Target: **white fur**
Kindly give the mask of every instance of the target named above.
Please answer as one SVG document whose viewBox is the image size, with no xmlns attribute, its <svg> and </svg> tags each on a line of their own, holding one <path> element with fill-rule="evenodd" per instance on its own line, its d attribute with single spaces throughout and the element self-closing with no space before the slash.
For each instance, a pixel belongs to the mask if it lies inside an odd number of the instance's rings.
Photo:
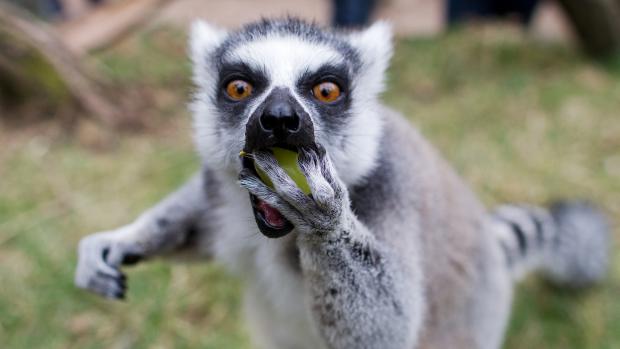
<svg viewBox="0 0 620 349">
<path fill-rule="evenodd" d="M 203 161 L 215 164 L 225 162 L 227 157 L 223 148 L 219 146 L 218 141 L 216 124 L 214 118 L 218 113 L 210 101 L 215 97 L 217 78 L 217 72 L 209 57 L 225 39 L 228 35 L 226 31 L 201 20 L 197 20 L 192 23 L 189 38 L 189 48 L 193 69 L 193 81 L 196 88 L 190 108 L 193 117 L 194 127 L 194 139 L 197 148 L 202 157 Z"/>
<path fill-rule="evenodd" d="M 353 185 L 370 172 L 377 162 L 378 143 L 383 126 L 383 116 L 378 97 L 384 88 L 384 76 L 392 55 L 392 27 L 386 22 L 377 22 L 366 30 L 349 34 L 348 41 L 359 52 L 362 63 L 361 72 L 355 76 L 353 94 L 352 113 L 356 117 L 348 124 L 347 141 L 343 147 L 333 146 L 329 151 L 341 178 L 347 185 Z"/>
<path fill-rule="evenodd" d="M 323 342 L 312 324 L 311 316 L 305 303 L 306 296 L 302 279 L 282 260 L 283 242 L 287 239 L 294 239 L 296 234 L 291 234 L 279 240 L 266 239 L 259 232 L 253 217 L 246 192 L 230 177 L 223 173 L 218 178 L 221 182 L 221 190 L 227 199 L 221 206 L 215 207 L 215 216 L 219 218 L 216 224 L 222 230 L 213 241 L 215 258 L 226 265 L 228 269 L 244 279 L 246 288 L 244 298 L 244 313 L 253 342 L 260 349 L 282 348 L 323 349 Z M 304 347 L 298 347 L 299 343 L 304 343 Z"/>
<path fill-rule="evenodd" d="M 385 86 L 384 82 L 385 72 L 388 66 L 393 53 L 393 39 L 392 28 L 390 24 L 383 21 L 379 21 L 363 31 L 349 34 L 349 43 L 358 50 L 362 58 L 363 67 L 362 68 L 363 72 L 359 76 L 357 84 L 365 87 L 365 95 L 369 97 L 374 97 L 382 92 Z"/>
<path fill-rule="evenodd" d="M 213 53 L 216 48 L 226 39 L 227 35 L 226 31 L 201 20 L 196 20 L 191 24 L 189 39 L 189 51 L 193 66 L 193 80 L 196 85 L 211 91 L 215 78 L 215 74 L 217 73 L 209 63 L 209 54 Z"/>
<path fill-rule="evenodd" d="M 257 69 L 264 69 L 274 86 L 281 86 L 294 87 L 297 79 L 306 71 L 315 71 L 325 64 L 342 62 L 344 58 L 340 53 L 328 46 L 306 41 L 296 36 L 274 34 L 238 47 L 224 56 L 224 60 L 231 62 L 243 62 Z"/>
</svg>

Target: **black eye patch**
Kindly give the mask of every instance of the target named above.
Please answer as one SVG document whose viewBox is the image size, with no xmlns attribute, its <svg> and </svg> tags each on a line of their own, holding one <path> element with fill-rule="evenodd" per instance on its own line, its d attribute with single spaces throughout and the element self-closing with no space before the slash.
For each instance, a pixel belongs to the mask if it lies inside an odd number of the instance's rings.
<svg viewBox="0 0 620 349">
<path fill-rule="evenodd" d="M 218 91 L 217 95 L 219 101 L 224 95 L 224 90 L 229 82 L 236 80 L 244 80 L 251 84 L 255 95 L 256 94 L 262 92 L 267 87 L 268 83 L 267 75 L 264 71 L 255 69 L 244 63 L 226 63 L 221 65 L 219 70 L 218 85 Z"/>
<path fill-rule="evenodd" d="M 298 80 L 297 87 L 301 96 L 312 96 L 312 88 L 319 83 L 327 81 L 335 83 L 340 87 L 342 93 L 347 94 L 350 89 L 349 69 L 344 65 L 325 65 L 312 72 L 308 71 L 304 72 Z"/>
<path fill-rule="evenodd" d="M 244 118 L 245 113 L 250 101 L 261 94 L 267 87 L 269 82 L 266 73 L 261 70 L 254 69 L 243 63 L 224 63 L 219 66 L 219 72 L 216 97 L 214 102 L 223 117 L 218 120 L 230 127 L 236 127 Z M 234 80 L 242 80 L 248 82 L 252 87 L 252 94 L 244 99 L 236 101 L 227 97 L 226 86 Z"/>
<path fill-rule="evenodd" d="M 317 117 L 321 118 L 325 123 L 328 129 L 334 129 L 341 125 L 348 118 L 351 101 L 351 88 L 350 71 L 346 65 L 325 65 L 315 71 L 311 72 L 305 72 L 298 80 L 297 87 L 299 95 L 303 97 L 308 102 L 313 105 L 314 109 L 317 113 Z M 318 100 L 313 94 L 312 90 L 314 86 L 327 81 L 332 82 L 338 85 L 340 89 L 341 97 L 337 101 L 327 104 Z"/>
</svg>

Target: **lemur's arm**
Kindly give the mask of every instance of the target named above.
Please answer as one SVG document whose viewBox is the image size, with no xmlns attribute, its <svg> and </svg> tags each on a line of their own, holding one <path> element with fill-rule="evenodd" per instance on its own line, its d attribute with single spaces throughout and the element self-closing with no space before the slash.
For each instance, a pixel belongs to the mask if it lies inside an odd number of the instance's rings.
<svg viewBox="0 0 620 349">
<path fill-rule="evenodd" d="M 240 183 L 252 193 L 277 209 L 291 221 L 299 232 L 298 243 L 300 251 L 302 271 L 310 297 L 309 301 L 317 328 L 329 348 L 414 348 L 417 340 L 422 314 L 419 270 L 404 262 L 404 258 L 375 237 L 351 210 L 348 191 L 337 175 L 325 151 L 320 146 L 316 149 L 300 149 L 300 166 L 307 178 L 313 197 L 305 195 L 279 166 L 271 153 L 255 152 L 255 162 L 270 178 L 274 184 L 275 191 L 266 186 L 249 171 L 245 170 L 240 174 Z"/>
<path fill-rule="evenodd" d="M 209 227 L 208 210 L 209 204 L 206 189 L 207 174 L 201 171 L 181 187 L 156 205 L 142 214 L 132 223 L 114 230 L 96 233 L 85 237 L 80 241 L 78 249 L 78 264 L 75 276 L 76 285 L 110 298 L 123 298 L 126 286 L 125 276 L 120 270 L 121 265 L 135 263 L 144 258 L 175 253 L 182 251 L 209 254 L 207 243 L 213 230 Z"/>
</svg>

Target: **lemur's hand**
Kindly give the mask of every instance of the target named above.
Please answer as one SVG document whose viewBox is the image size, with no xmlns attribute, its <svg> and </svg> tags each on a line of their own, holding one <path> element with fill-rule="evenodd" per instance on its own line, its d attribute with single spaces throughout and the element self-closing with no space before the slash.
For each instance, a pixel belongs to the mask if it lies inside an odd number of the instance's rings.
<svg viewBox="0 0 620 349">
<path fill-rule="evenodd" d="M 328 234 L 337 230 L 346 224 L 349 213 L 351 213 L 348 192 L 345 186 L 338 176 L 328 155 L 322 146 L 318 145 L 314 147 L 304 147 L 299 149 L 299 165 L 306 178 L 311 191 L 311 197 L 303 193 L 294 182 L 279 165 L 272 153 L 265 151 L 257 151 L 253 153 L 255 164 L 266 173 L 273 183 L 275 191 L 266 185 L 248 169 L 244 169 L 239 176 L 239 183 L 251 193 L 278 210 L 302 233 Z"/>
<path fill-rule="evenodd" d="M 131 229 L 135 229 L 132 225 L 128 225 L 117 230 L 98 233 L 84 237 L 79 243 L 78 252 L 78 264 L 75 276 L 75 282 L 76 286 L 89 290 L 108 298 L 123 299 L 125 295 L 126 287 L 126 276 L 119 270 L 122 264 L 133 264 L 137 262 L 142 254 L 141 248 L 137 244 L 129 242 L 124 237 L 132 234 Z"/>
</svg>

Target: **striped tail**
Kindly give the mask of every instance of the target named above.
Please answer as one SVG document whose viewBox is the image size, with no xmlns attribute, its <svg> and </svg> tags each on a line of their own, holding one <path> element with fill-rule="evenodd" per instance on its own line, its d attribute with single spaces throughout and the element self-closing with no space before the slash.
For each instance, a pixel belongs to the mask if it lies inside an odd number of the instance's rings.
<svg viewBox="0 0 620 349">
<path fill-rule="evenodd" d="M 609 228 L 606 217 L 591 204 L 584 202 L 571 201 L 556 203 L 548 209 L 525 205 L 505 205 L 498 207 L 492 215 L 492 223 L 499 234 L 500 242 L 505 253 L 507 262 L 516 281 L 531 272 L 540 272 L 550 281 L 561 286 L 578 287 L 586 287 L 603 279 L 607 272 L 611 244 Z"/>
</svg>

